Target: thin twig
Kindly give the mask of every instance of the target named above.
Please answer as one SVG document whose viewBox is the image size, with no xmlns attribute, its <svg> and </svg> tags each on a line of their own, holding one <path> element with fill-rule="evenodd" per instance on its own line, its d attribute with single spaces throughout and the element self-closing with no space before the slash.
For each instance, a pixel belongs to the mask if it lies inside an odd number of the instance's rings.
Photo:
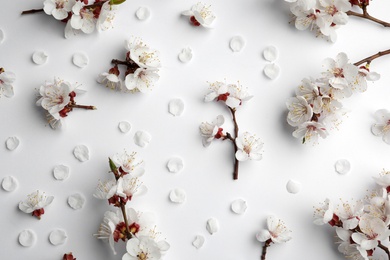
<svg viewBox="0 0 390 260">
<path fill-rule="evenodd" d="M 233 141 L 234 149 L 234 156 L 235 160 L 234 165 L 233 179 L 235 180 L 239 179 L 238 178 L 239 162 L 235 156 L 236 153 L 238 149 L 237 145 L 235 141 L 238 136 L 238 133 L 239 129 L 235 113 L 237 111 L 233 108 L 229 107 L 230 112 L 231 112 L 234 125 L 234 138 L 233 136 L 234 142 Z"/>
<path fill-rule="evenodd" d="M 22 12 L 21 15 L 30 14 L 39 13 L 37 12 L 42 12 L 45 10 L 43 9 L 30 9 L 32 10 L 27 10 Z"/>
<path fill-rule="evenodd" d="M 267 240 L 266 240 L 264 245 L 262 249 L 261 260 L 265 260 L 266 258 L 267 248 L 271 245 L 272 241 L 273 240 L 269 239 Z"/>
<path fill-rule="evenodd" d="M 346 14 L 350 16 L 354 16 L 359 17 L 365 19 L 367 19 L 382 25 L 385 27 L 390 27 L 390 23 L 383 21 L 372 16 L 368 14 L 369 13 L 365 10 L 363 14 L 361 13 L 356 12 L 352 11 L 347 11 Z"/>
<path fill-rule="evenodd" d="M 390 54 L 390 49 L 383 51 L 368 57 L 353 64 L 356 66 L 358 66 L 364 63 L 371 63 L 373 60 L 383 56 L 386 55 Z"/>
<path fill-rule="evenodd" d="M 388 259 L 390 260 L 390 252 L 388 248 L 388 247 L 385 246 L 379 241 L 378 247 L 385 251 L 388 256 Z"/>
<path fill-rule="evenodd" d="M 98 109 L 94 106 L 79 105 L 75 104 L 70 104 L 69 106 L 72 108 L 78 108 L 90 110 L 95 110 Z"/>
</svg>

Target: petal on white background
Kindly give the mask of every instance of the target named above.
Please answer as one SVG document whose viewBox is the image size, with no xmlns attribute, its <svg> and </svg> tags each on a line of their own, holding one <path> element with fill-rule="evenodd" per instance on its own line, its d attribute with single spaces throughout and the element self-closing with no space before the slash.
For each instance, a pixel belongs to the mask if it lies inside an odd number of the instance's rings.
<svg viewBox="0 0 390 260">
<path fill-rule="evenodd" d="M 280 67 L 276 64 L 273 63 L 265 65 L 264 70 L 263 69 L 265 76 L 266 76 L 270 79 L 273 80 L 277 78 L 279 76 L 280 72 Z"/>
<path fill-rule="evenodd" d="M 36 236 L 35 232 L 29 229 L 26 229 L 19 233 L 18 240 L 20 245 L 21 245 L 24 247 L 29 247 L 33 246 L 36 242 Z"/>
<path fill-rule="evenodd" d="M 6 141 L 6 148 L 11 151 L 15 150 L 19 145 L 20 144 L 20 140 L 16 137 L 9 137 Z"/>
<path fill-rule="evenodd" d="M 278 57 L 278 49 L 274 46 L 267 46 L 264 50 L 263 52 L 263 56 L 265 60 L 272 62 L 276 61 L 276 60 Z"/>
<path fill-rule="evenodd" d="M 207 231 L 211 234 L 211 235 L 215 233 L 219 230 L 220 226 L 219 228 L 219 223 L 217 219 L 215 218 L 211 218 L 207 221 L 206 226 Z"/>
<path fill-rule="evenodd" d="M 302 187 L 302 184 L 300 182 L 293 180 L 289 180 L 286 185 L 286 188 L 288 192 L 294 194 L 299 193 Z"/>
<path fill-rule="evenodd" d="M 48 54 L 46 52 L 42 51 L 35 51 L 32 56 L 32 59 L 35 64 L 40 65 L 41 65 L 47 62 L 48 58 Z"/>
<path fill-rule="evenodd" d="M 7 176 L 3 178 L 2 182 L 1 186 L 2 185 L 3 190 L 10 192 L 14 191 L 18 186 L 18 181 L 15 177 L 11 176 Z"/>
<path fill-rule="evenodd" d="M 174 189 L 170 192 L 169 197 L 171 202 L 181 204 L 185 202 L 186 200 L 186 193 L 184 189 L 183 189 L 178 188 Z"/>
<path fill-rule="evenodd" d="M 193 57 L 192 50 L 190 47 L 186 47 L 188 48 L 183 48 L 180 53 L 179 52 L 178 58 L 181 62 L 185 63 L 189 62 L 192 58 Z"/>
<path fill-rule="evenodd" d="M 61 229 L 56 229 L 52 231 L 49 236 L 49 240 L 52 245 L 57 246 L 55 245 L 60 245 L 65 243 L 67 239 L 67 235 L 65 231 Z"/>
<path fill-rule="evenodd" d="M 130 131 L 131 129 L 131 124 L 129 122 L 125 121 L 120 121 L 122 122 L 119 122 L 118 126 L 119 130 L 123 133 L 126 133 Z"/>
<path fill-rule="evenodd" d="M 4 42 L 5 38 L 5 34 L 3 30 L 1 28 L 0 31 L 0 44 Z"/>
<path fill-rule="evenodd" d="M 229 45 L 230 49 L 234 52 L 238 52 L 242 51 L 245 46 L 245 39 L 241 36 L 235 36 L 231 38 Z"/>
<path fill-rule="evenodd" d="M 81 194 L 80 193 L 76 193 L 71 195 L 68 197 L 68 204 L 71 208 L 76 210 L 81 209 L 84 207 L 86 201 L 85 197 Z"/>
<path fill-rule="evenodd" d="M 60 180 L 66 180 L 69 176 L 69 174 L 70 170 L 68 166 L 64 165 L 56 165 L 53 169 L 53 175 L 55 179 Z"/>
<path fill-rule="evenodd" d="M 147 20 L 150 16 L 150 11 L 148 7 L 139 7 L 136 12 L 135 14 L 138 19 L 141 20 Z"/>
<path fill-rule="evenodd" d="M 148 132 L 144 131 L 137 131 L 135 134 L 133 139 L 135 144 L 140 147 L 146 147 L 150 142 L 152 138 L 152 137 Z"/>
<path fill-rule="evenodd" d="M 183 169 L 184 165 L 183 160 L 181 158 L 177 157 L 173 157 L 168 161 L 167 165 L 167 169 L 168 167 L 169 172 L 173 173 L 177 173 L 181 171 Z"/>
<path fill-rule="evenodd" d="M 88 147 L 84 145 L 77 145 L 74 149 L 73 153 L 76 159 L 77 159 L 81 162 L 84 162 L 89 160 L 90 158 L 90 153 Z"/>
<path fill-rule="evenodd" d="M 76 53 L 75 53 L 72 58 L 72 61 L 74 65 L 80 68 L 82 68 L 86 67 L 89 63 L 89 58 L 87 54 L 80 52 Z"/>
<path fill-rule="evenodd" d="M 199 235 L 197 235 L 197 237 L 196 235 L 193 241 L 192 244 L 196 249 L 202 248 L 201 247 L 204 245 L 205 239 L 203 236 Z"/>
<path fill-rule="evenodd" d="M 238 200 L 234 200 L 231 204 L 231 209 L 234 213 L 239 214 L 244 214 L 247 209 L 247 204 L 245 200 L 241 199 L 236 199 Z"/>
<path fill-rule="evenodd" d="M 169 113 L 173 115 L 174 116 L 181 116 L 183 114 L 184 110 L 184 101 L 182 99 L 176 98 L 177 99 L 173 99 L 169 102 L 168 109 Z"/>
<path fill-rule="evenodd" d="M 337 161 L 336 160 L 335 166 L 334 166 L 337 173 L 344 175 L 345 174 L 349 173 L 351 169 L 351 165 L 349 161 L 345 159 L 341 159 Z"/>
</svg>

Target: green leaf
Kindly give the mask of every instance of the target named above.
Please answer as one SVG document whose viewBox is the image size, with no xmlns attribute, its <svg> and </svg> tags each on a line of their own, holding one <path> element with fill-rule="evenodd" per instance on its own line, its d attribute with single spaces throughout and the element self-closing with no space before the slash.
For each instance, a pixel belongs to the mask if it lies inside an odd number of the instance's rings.
<svg viewBox="0 0 390 260">
<path fill-rule="evenodd" d="M 117 173 L 117 171 L 118 171 L 116 166 L 114 162 L 113 162 L 111 158 L 109 158 L 109 162 L 110 168 L 113 173 Z"/>
<path fill-rule="evenodd" d="M 127 0 L 110 0 L 110 5 L 117 5 L 121 4 Z"/>
<path fill-rule="evenodd" d="M 305 137 L 303 137 L 302 144 L 304 144 L 306 140 L 305 141 Z"/>
</svg>

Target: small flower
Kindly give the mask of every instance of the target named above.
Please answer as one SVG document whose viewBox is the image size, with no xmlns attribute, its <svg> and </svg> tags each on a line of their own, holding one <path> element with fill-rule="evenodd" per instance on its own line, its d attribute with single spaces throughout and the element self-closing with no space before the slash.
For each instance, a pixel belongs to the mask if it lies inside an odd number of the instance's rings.
<svg viewBox="0 0 390 260">
<path fill-rule="evenodd" d="M 143 175 L 144 173 L 143 162 L 141 161 L 136 158 L 136 153 L 134 152 L 129 154 L 125 151 L 124 153 L 115 155 L 111 158 L 112 160 L 119 169 L 119 172 L 123 175 L 128 174 L 126 173 L 131 173 L 131 175 L 135 177 L 139 177 Z"/>
<path fill-rule="evenodd" d="M 274 216 L 271 215 L 267 217 L 267 229 L 262 230 L 258 233 L 256 235 L 257 240 L 261 242 L 265 242 L 270 239 L 275 243 L 283 243 L 288 241 L 292 238 L 291 235 L 291 231 L 287 229 L 287 228 L 282 220 Z"/>
<path fill-rule="evenodd" d="M 119 77 L 120 72 L 119 71 L 118 66 L 114 66 L 114 67 L 110 69 L 108 73 L 106 72 L 99 74 L 97 81 L 98 83 L 103 84 L 107 87 L 113 90 L 116 90 L 121 91 L 123 87 L 123 82 Z"/>
<path fill-rule="evenodd" d="M 200 127 L 200 131 L 202 138 L 202 142 L 204 147 L 208 147 L 214 139 L 219 139 L 224 136 L 223 131 L 221 127 L 223 124 L 225 120 L 223 116 L 219 115 L 217 118 L 212 121 L 212 123 L 205 122 L 201 123 Z"/>
<path fill-rule="evenodd" d="M 335 214 L 334 213 L 333 203 L 328 199 L 326 199 L 322 207 L 318 208 L 315 208 L 314 215 L 314 224 L 319 225 L 323 225 L 332 221 L 334 217 Z"/>
<path fill-rule="evenodd" d="M 352 240 L 365 250 L 371 250 L 377 247 L 379 241 L 387 240 L 390 235 L 390 231 L 382 220 L 378 218 L 374 218 L 367 215 L 364 215 L 359 222 L 359 226 L 362 233 L 352 233 Z"/>
<path fill-rule="evenodd" d="M 141 237 L 136 237 L 132 238 L 127 242 L 126 247 L 127 252 L 124 256 L 123 254 L 122 260 L 140 260 L 138 259 L 147 260 L 157 260 L 161 259 L 162 255 L 161 249 L 159 247 L 156 241 L 151 238 L 147 236 L 139 236 Z"/>
<path fill-rule="evenodd" d="M 127 90 L 134 91 L 138 91 L 137 90 L 143 93 L 145 93 L 152 90 L 155 82 L 159 79 L 158 71 L 156 70 L 151 70 L 143 68 L 139 68 L 133 73 L 131 73 L 126 76 L 125 81 L 125 85 L 127 89 Z"/>
<path fill-rule="evenodd" d="M 95 28 L 95 23 L 96 19 L 93 8 L 85 8 L 85 6 L 84 2 L 80 2 L 78 1 L 73 5 L 72 10 L 73 14 L 70 20 L 71 27 L 77 30 L 80 30 L 85 33 L 89 34 L 93 32 Z"/>
<path fill-rule="evenodd" d="M 130 55 L 130 59 L 137 64 L 140 68 L 149 69 L 157 69 L 161 67 L 161 62 L 159 56 L 159 52 L 150 48 L 145 45 L 143 45 L 137 44 L 139 45 L 134 45 L 134 47 L 133 48 L 129 48 Z M 126 45 L 129 46 L 129 44 Z"/>
<path fill-rule="evenodd" d="M 115 195 L 117 188 L 117 182 L 115 179 L 111 179 L 103 182 L 101 181 L 99 181 L 98 185 L 93 195 L 96 198 L 106 200 L 104 199 L 109 199 Z"/>
<path fill-rule="evenodd" d="M 114 10 L 116 10 L 116 6 L 110 4 L 110 1 L 107 1 L 102 5 L 99 16 L 96 22 L 96 26 L 99 32 L 100 31 L 105 31 L 109 29 L 113 28 L 113 20 L 115 17 Z"/>
<path fill-rule="evenodd" d="M 326 138 L 328 134 L 328 132 L 323 124 L 317 122 L 311 121 L 310 122 L 306 122 L 302 124 L 293 132 L 293 136 L 296 138 L 302 138 L 302 142 L 305 143 L 311 142 L 314 144 L 318 143 L 318 136 L 321 136 L 322 138 Z"/>
<path fill-rule="evenodd" d="M 388 144 L 390 144 L 390 112 L 385 109 L 381 109 L 376 111 L 374 115 L 376 120 L 377 120 L 377 123 L 373 124 L 371 128 L 372 133 L 377 136 L 382 136 L 383 141 Z"/>
<path fill-rule="evenodd" d="M 312 118 L 313 114 L 313 110 L 305 98 L 300 96 L 296 96 L 296 97 L 289 98 L 286 103 L 286 105 L 289 111 L 287 118 L 288 123 L 292 126 L 298 126 L 308 121 Z"/>
<path fill-rule="evenodd" d="M 373 177 L 376 183 L 382 187 L 386 189 L 387 193 L 388 192 L 390 191 L 390 172 L 388 171 L 383 171 L 380 176 L 381 177 Z"/>
<path fill-rule="evenodd" d="M 358 201 L 354 204 L 346 203 L 342 202 L 342 207 L 339 208 L 338 213 L 339 218 L 341 219 L 343 224 L 343 228 L 349 230 L 356 228 L 358 226 L 359 220 L 363 214 L 364 209 L 364 205 L 362 201 Z"/>
<path fill-rule="evenodd" d="M 71 12 L 72 8 L 76 1 L 74 0 L 45 0 L 44 3 L 44 12 L 48 15 L 53 15 L 54 18 L 58 20 L 62 20 L 67 18 L 68 17 L 68 13 Z"/>
<path fill-rule="evenodd" d="M 135 177 L 131 175 L 126 175 L 124 176 L 119 178 L 117 182 L 117 186 L 116 195 L 117 195 L 122 198 L 126 201 L 131 200 L 134 195 L 142 195 L 146 193 L 147 191 L 147 187 L 141 182 L 140 182 L 138 177 Z M 144 173 L 142 171 L 142 174 L 138 176 L 140 176 Z"/>
<path fill-rule="evenodd" d="M 33 216 L 35 216 L 40 219 L 42 217 L 40 216 L 44 214 L 44 207 L 45 207 L 51 204 L 54 198 L 53 196 L 47 196 L 44 191 L 37 190 L 37 191 L 30 194 L 28 196 L 27 200 L 19 202 L 19 209 L 24 212 L 27 213 L 32 213 Z"/>
<path fill-rule="evenodd" d="M 210 9 L 210 6 L 206 6 L 206 5 L 200 2 L 199 2 L 191 7 L 191 10 L 183 11 L 181 15 L 188 16 L 192 25 L 197 26 L 210 27 L 210 26 L 215 19 L 216 18 L 214 14 Z"/>
<path fill-rule="evenodd" d="M 241 105 L 243 101 L 247 101 L 253 97 L 239 84 L 230 84 L 228 85 L 222 82 L 217 82 L 210 84 L 210 92 L 205 96 L 204 101 L 208 102 L 216 100 L 217 101 L 223 101 L 230 108 L 234 109 Z"/>
<path fill-rule="evenodd" d="M 2 68 L 0 68 L 0 93 L 2 93 L 5 95 L 3 96 L 9 97 L 9 98 L 14 96 L 14 92 L 13 87 L 12 85 L 15 80 L 15 76 L 16 77 L 14 73 L 9 71 L 4 71 L 4 69 Z"/>
<path fill-rule="evenodd" d="M 261 160 L 262 158 L 261 150 L 263 146 L 263 144 L 256 136 L 251 134 L 247 132 L 246 132 L 241 135 L 237 137 L 235 141 L 238 149 L 235 155 L 236 159 L 240 161 L 245 161 L 249 159 L 252 160 Z"/>
</svg>

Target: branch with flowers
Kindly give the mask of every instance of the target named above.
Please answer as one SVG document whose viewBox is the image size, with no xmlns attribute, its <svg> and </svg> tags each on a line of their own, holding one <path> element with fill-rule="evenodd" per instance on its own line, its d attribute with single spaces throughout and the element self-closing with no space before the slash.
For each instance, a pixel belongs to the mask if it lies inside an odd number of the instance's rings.
<svg viewBox="0 0 390 260">
<path fill-rule="evenodd" d="M 318 137 L 326 138 L 329 134 L 328 130 L 333 129 L 337 129 L 342 120 L 342 116 L 346 114 L 346 110 L 342 106 L 341 100 L 348 97 L 357 92 L 364 92 L 367 88 L 367 81 L 374 81 L 379 80 L 380 76 L 378 73 L 370 72 L 370 66 L 371 62 L 380 57 L 390 54 L 390 49 L 378 53 L 361 60 L 353 64 L 349 63 L 348 56 L 344 53 L 339 53 L 335 60 L 331 58 L 324 59 L 323 66 L 327 71 L 322 72 L 322 77 L 318 79 L 308 78 L 304 78 L 301 84 L 295 91 L 296 96 L 288 99 L 286 103 L 288 109 L 287 122 L 297 129 L 293 132 L 293 136 L 297 138 L 302 138 L 302 143 L 318 143 Z"/>
<path fill-rule="evenodd" d="M 325 36 L 334 43 L 337 39 L 336 29 L 343 25 L 347 24 L 349 16 L 353 16 L 369 20 L 384 26 L 385 27 L 390 27 L 390 23 L 381 20 L 370 15 L 367 10 L 370 2 L 370 0 L 284 0 L 290 3 L 290 10 L 294 16 L 295 20 L 295 27 L 299 30 L 304 30 L 308 29 L 317 31 L 319 35 Z"/>
<path fill-rule="evenodd" d="M 108 72 L 101 73 L 98 77 L 97 81 L 110 89 L 125 92 L 129 92 L 133 93 L 140 92 L 144 93 L 153 89 L 154 84 L 159 78 L 159 69 L 161 65 L 159 56 L 159 52 L 149 47 L 139 38 L 131 38 L 124 43 L 127 51 L 125 61 L 114 59 L 110 62 L 115 65 Z M 120 75 L 119 64 L 125 68 L 125 77 L 123 81 L 119 76 Z"/>
<path fill-rule="evenodd" d="M 148 190 L 139 179 L 144 173 L 143 162 L 138 160 L 135 153 L 129 154 L 126 152 L 120 155 L 116 155 L 109 159 L 109 166 L 114 178 L 99 183 L 94 195 L 97 199 L 107 200 L 109 204 L 117 208 L 115 211 L 110 210 L 105 212 L 104 217 L 97 234 L 94 235 L 98 238 L 108 242 L 114 254 L 116 254 L 114 243 L 121 241 L 126 242 L 127 253 L 123 255 L 122 260 L 143 259 L 161 259 L 164 253 L 169 249 L 170 245 L 163 239 L 159 238 L 160 233 L 156 231 L 153 214 L 138 212 L 128 205 L 134 196 L 144 194 Z"/>
<path fill-rule="evenodd" d="M 261 150 L 264 144 L 256 136 L 249 133 L 250 132 L 245 132 L 239 136 L 239 128 L 236 116 L 237 108 L 241 106 L 243 102 L 247 101 L 253 97 L 248 93 L 246 88 L 242 87 L 239 82 L 236 84 L 226 84 L 218 81 L 210 84 L 210 92 L 206 95 L 204 99 L 206 102 L 219 101 L 226 105 L 231 114 L 234 126 L 234 134 L 230 134 L 229 132 L 224 132 L 222 126 L 225 120 L 223 116 L 219 115 L 212 123 L 204 122 L 200 125 L 200 131 L 202 138 L 203 146 L 208 147 L 213 140 L 218 139 L 231 141 L 234 148 L 234 165 L 233 178 L 234 180 L 238 179 L 239 161 L 256 160 L 262 160 Z"/>
<path fill-rule="evenodd" d="M 46 110 L 46 117 L 48 122 L 50 126 L 54 129 L 62 128 L 63 124 L 64 124 L 63 120 L 73 109 L 77 109 L 96 110 L 95 106 L 78 105 L 75 100 L 77 95 L 82 94 L 86 92 L 85 90 L 79 89 L 80 84 L 72 84 L 59 78 L 55 77 L 53 82 L 47 82 L 39 88 L 39 98 L 35 105 L 40 106 Z"/>
<path fill-rule="evenodd" d="M 338 249 L 346 258 L 353 259 L 362 259 L 369 260 L 379 248 L 386 254 L 388 259 L 390 259 L 389 245 L 390 235 L 390 203 L 389 199 L 390 183 L 390 172 L 383 171 L 379 177 L 374 177 L 375 181 L 378 185 L 378 189 L 373 191 L 363 200 L 359 200 L 352 203 L 341 201 L 341 205 L 335 207 L 331 201 L 327 198 L 314 212 L 314 224 L 319 225 L 328 224 L 334 228 L 336 232 L 339 244 Z"/>
<path fill-rule="evenodd" d="M 116 6 L 126 1 L 127 0 L 44 0 L 42 9 L 35 9 L 23 11 L 22 15 L 38 13 L 44 12 L 48 15 L 52 15 L 57 20 L 66 23 L 65 30 L 65 38 L 68 38 L 80 32 L 88 34 L 94 32 L 95 28 L 99 31 L 104 31 L 112 28 L 112 22 L 115 16 Z"/>
<path fill-rule="evenodd" d="M 284 243 L 290 240 L 291 240 L 291 231 L 287 229 L 287 228 L 283 221 L 275 216 L 271 215 L 267 217 L 267 229 L 264 229 L 257 233 L 256 236 L 257 240 L 265 244 L 263 245 L 262 249 L 261 260 L 265 260 L 266 258 L 267 250 L 271 245 L 275 243 L 276 244 Z"/>
</svg>

